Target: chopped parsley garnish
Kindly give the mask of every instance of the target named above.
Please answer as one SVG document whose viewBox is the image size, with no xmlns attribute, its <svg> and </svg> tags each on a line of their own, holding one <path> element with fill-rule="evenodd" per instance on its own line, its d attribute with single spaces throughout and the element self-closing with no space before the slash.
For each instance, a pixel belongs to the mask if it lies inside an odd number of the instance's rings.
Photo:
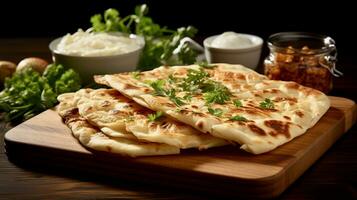
<svg viewBox="0 0 357 200">
<path fill-rule="evenodd" d="M 139 80 L 140 78 L 140 72 L 138 71 L 135 71 L 131 72 L 132 77 L 135 79 Z"/>
<path fill-rule="evenodd" d="M 190 69 L 188 69 L 188 73 L 186 78 L 183 81 L 183 82 L 178 85 L 178 86 L 182 88 L 183 91 L 193 92 L 193 93 L 197 92 L 197 91 L 204 82 L 206 77 L 209 77 L 209 74 L 202 69 L 198 70 Z"/>
<path fill-rule="evenodd" d="M 168 82 L 171 84 L 173 84 L 177 82 L 179 80 L 171 74 L 168 76 Z"/>
<path fill-rule="evenodd" d="M 150 83 L 150 85 L 154 90 L 154 95 L 161 96 L 166 96 L 164 87 L 165 83 L 165 80 L 160 79 L 155 81 L 154 81 Z"/>
<path fill-rule="evenodd" d="M 223 112 L 223 110 L 219 108 L 214 109 L 212 108 L 208 108 L 209 113 L 213 115 L 218 117 L 222 116 Z"/>
<path fill-rule="evenodd" d="M 201 67 L 209 69 L 211 69 L 215 67 L 217 67 L 217 65 L 214 65 L 210 64 L 206 61 L 203 61 L 196 63 Z"/>
<path fill-rule="evenodd" d="M 198 70 L 194 69 L 188 69 L 186 78 L 177 78 L 172 75 L 173 74 L 169 75 L 168 80 L 169 85 L 164 85 L 166 84 L 165 80 L 160 80 L 154 81 L 148 84 L 154 89 L 154 95 L 161 96 L 167 96 L 173 102 L 178 106 L 185 105 L 184 99 L 186 101 L 191 101 L 192 97 L 196 94 L 202 94 L 205 100 L 207 105 L 215 103 L 222 104 L 230 100 L 231 93 L 227 87 L 220 83 L 213 80 L 209 79 L 209 73 L 202 68 Z M 181 97 L 177 97 L 176 94 L 177 91 L 182 92 L 186 92 L 185 96 Z"/>
<path fill-rule="evenodd" d="M 260 103 L 260 107 L 264 109 L 274 109 L 274 105 L 272 101 L 270 99 L 266 98 L 265 99 L 264 101 Z"/>
<path fill-rule="evenodd" d="M 156 111 L 156 113 L 150 114 L 147 116 L 149 122 L 153 122 L 156 121 L 163 116 L 163 113 L 160 111 Z"/>
<path fill-rule="evenodd" d="M 248 120 L 244 117 L 237 115 L 235 116 L 233 116 L 229 119 L 236 121 L 246 121 Z"/>
<path fill-rule="evenodd" d="M 161 80 L 154 81 L 150 83 L 150 85 L 154 90 L 154 95 L 161 96 L 165 96 L 170 97 L 168 98 L 178 106 L 184 105 L 186 103 L 182 101 L 182 98 L 177 97 L 176 94 L 176 90 L 172 88 L 173 89 L 167 89 L 167 91 L 164 87 L 165 83 L 165 80 L 159 79 Z"/>
<path fill-rule="evenodd" d="M 204 89 L 204 99 L 205 99 L 207 104 L 210 104 L 214 103 L 223 104 L 230 99 L 231 94 L 228 88 L 223 85 L 219 83 L 216 83 Z"/>
<path fill-rule="evenodd" d="M 189 94 L 187 94 L 182 98 L 187 101 L 191 101 L 192 97 L 192 95 L 188 93 Z"/>
<path fill-rule="evenodd" d="M 171 89 L 165 92 L 166 94 L 172 102 L 174 102 L 177 106 L 181 106 L 185 104 L 186 103 L 182 101 L 182 99 L 176 96 L 176 91 L 175 89 Z"/>
<path fill-rule="evenodd" d="M 238 99 L 237 99 L 233 101 L 233 104 L 237 107 L 241 107 L 242 106 L 242 102 Z"/>
</svg>

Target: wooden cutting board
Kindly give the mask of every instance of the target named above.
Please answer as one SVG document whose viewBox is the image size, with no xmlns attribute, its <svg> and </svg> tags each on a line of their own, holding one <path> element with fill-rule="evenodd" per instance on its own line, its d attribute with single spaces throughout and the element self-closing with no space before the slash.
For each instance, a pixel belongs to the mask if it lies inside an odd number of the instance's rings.
<svg viewBox="0 0 357 200">
<path fill-rule="evenodd" d="M 266 198 L 278 196 L 321 156 L 333 143 L 356 122 L 356 106 L 354 102 L 348 99 L 337 97 L 330 97 L 332 103 L 331 107 L 315 126 L 309 129 L 307 133 L 280 147 L 268 153 L 260 155 L 253 155 L 240 150 L 238 146 L 221 147 L 199 152 L 194 149 L 182 151 L 181 155 L 131 158 L 110 155 L 106 153 L 94 152 L 89 151 L 80 145 L 72 136 L 70 131 L 63 123 L 55 111 L 48 110 L 8 131 L 5 136 L 5 143 L 8 156 L 12 158 L 19 157 L 22 161 L 35 162 L 46 164 L 53 164 L 68 168 L 106 176 L 115 177 L 173 186 L 185 189 L 198 190 L 219 195 L 231 195 L 250 198 Z"/>
</svg>

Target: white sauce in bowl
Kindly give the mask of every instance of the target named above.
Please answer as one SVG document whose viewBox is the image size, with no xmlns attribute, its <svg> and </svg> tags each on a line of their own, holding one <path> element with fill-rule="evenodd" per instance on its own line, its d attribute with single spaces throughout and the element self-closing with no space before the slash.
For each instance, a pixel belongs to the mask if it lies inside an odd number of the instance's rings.
<svg viewBox="0 0 357 200">
<path fill-rule="evenodd" d="M 140 42 L 137 39 L 119 35 L 102 32 L 96 33 L 79 29 L 76 33 L 72 34 L 68 34 L 63 37 L 57 46 L 56 51 L 61 54 L 77 56 L 108 56 L 128 53 L 136 50 L 140 48 L 141 46 Z"/>
<path fill-rule="evenodd" d="M 211 46 L 215 48 L 233 49 L 246 48 L 254 45 L 254 42 L 248 37 L 244 34 L 241 34 L 233 32 L 224 32 L 224 33 L 218 36 L 212 40 Z"/>
</svg>

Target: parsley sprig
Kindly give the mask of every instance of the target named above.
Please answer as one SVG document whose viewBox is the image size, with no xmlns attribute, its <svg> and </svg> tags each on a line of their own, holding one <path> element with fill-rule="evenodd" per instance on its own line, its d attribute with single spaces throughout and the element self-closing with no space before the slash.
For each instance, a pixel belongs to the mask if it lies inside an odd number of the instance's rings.
<svg viewBox="0 0 357 200">
<path fill-rule="evenodd" d="M 223 112 L 223 110 L 219 108 L 214 109 L 212 108 L 208 108 L 209 113 L 215 116 L 220 117 L 222 116 Z"/>
<path fill-rule="evenodd" d="M 242 102 L 238 99 L 237 99 L 233 101 L 233 104 L 237 107 L 241 107 L 242 106 Z"/>
<path fill-rule="evenodd" d="M 161 96 L 166 96 L 166 90 L 164 89 L 165 81 L 166 80 L 160 79 L 155 81 L 154 81 L 150 83 L 150 85 L 154 90 L 154 95 Z"/>
<path fill-rule="evenodd" d="M 223 104 L 227 101 L 230 100 L 231 93 L 230 93 L 229 89 L 220 83 L 209 79 L 209 74 L 202 68 L 198 69 L 200 70 L 190 69 L 189 68 L 188 73 L 186 78 L 178 85 L 182 90 L 192 94 L 203 93 L 207 104 L 217 103 L 219 104 Z"/>
<path fill-rule="evenodd" d="M 236 121 L 247 121 L 247 119 L 245 117 L 238 115 L 234 116 L 233 116 L 229 119 Z"/>
<path fill-rule="evenodd" d="M 153 122 L 159 120 L 163 115 L 164 114 L 160 111 L 156 111 L 156 113 L 150 114 L 147 116 L 149 122 Z"/>
<path fill-rule="evenodd" d="M 274 104 L 270 99 L 266 98 L 265 99 L 264 101 L 260 103 L 260 107 L 264 109 L 274 109 Z"/>
<path fill-rule="evenodd" d="M 155 81 L 154 81 L 150 83 L 150 85 L 154 90 L 154 95 L 161 96 L 170 97 L 168 98 L 178 106 L 181 106 L 185 104 L 185 102 L 180 97 L 176 96 L 176 90 L 172 88 L 170 89 L 164 89 L 166 81 L 162 79 L 160 79 Z"/>
<path fill-rule="evenodd" d="M 131 76 L 135 79 L 139 80 L 141 75 L 139 71 L 133 71 L 132 73 L 131 71 Z"/>
</svg>

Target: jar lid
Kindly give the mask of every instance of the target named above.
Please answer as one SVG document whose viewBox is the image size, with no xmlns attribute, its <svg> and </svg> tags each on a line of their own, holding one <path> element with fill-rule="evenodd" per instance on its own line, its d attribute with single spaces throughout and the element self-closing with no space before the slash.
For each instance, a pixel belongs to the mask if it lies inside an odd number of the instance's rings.
<svg viewBox="0 0 357 200">
<path fill-rule="evenodd" d="M 335 50 L 335 41 L 331 37 L 319 34 L 314 33 L 302 32 L 282 32 L 271 35 L 268 40 L 268 44 L 269 48 L 274 48 L 278 51 L 284 51 L 289 46 L 293 48 L 296 53 L 300 53 L 304 54 L 304 52 L 300 50 L 305 46 L 312 50 L 317 54 L 330 52 Z"/>
</svg>

